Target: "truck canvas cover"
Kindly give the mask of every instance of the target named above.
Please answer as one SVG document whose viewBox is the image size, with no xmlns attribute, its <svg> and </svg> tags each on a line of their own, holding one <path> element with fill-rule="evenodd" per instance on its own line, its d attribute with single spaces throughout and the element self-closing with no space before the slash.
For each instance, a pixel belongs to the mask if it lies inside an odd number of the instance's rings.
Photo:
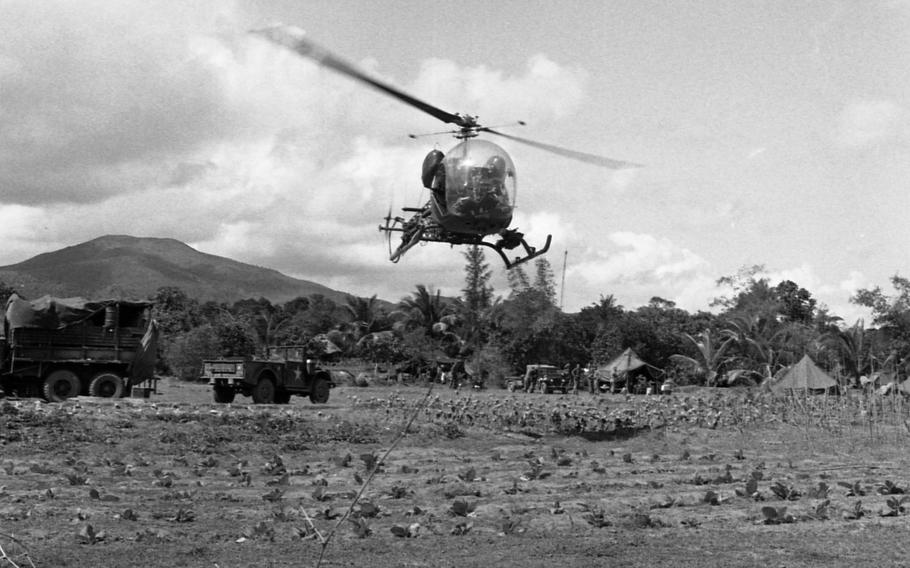
<svg viewBox="0 0 910 568">
<path fill-rule="evenodd" d="M 35 328 L 53 330 L 62 329 L 66 327 L 89 319 L 104 311 L 109 306 L 119 306 L 122 312 L 133 311 L 140 315 L 144 310 L 152 305 L 150 302 L 135 302 L 118 300 L 89 301 L 82 298 L 58 298 L 50 296 L 44 296 L 30 301 L 13 294 L 8 300 L 3 325 L 4 331 L 12 329 L 27 328 Z"/>
</svg>

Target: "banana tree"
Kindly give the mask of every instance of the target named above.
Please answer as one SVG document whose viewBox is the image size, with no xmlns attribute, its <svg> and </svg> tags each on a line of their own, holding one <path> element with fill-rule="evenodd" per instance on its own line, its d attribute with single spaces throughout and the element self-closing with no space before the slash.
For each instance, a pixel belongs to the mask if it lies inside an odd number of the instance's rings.
<svg viewBox="0 0 910 568">
<path fill-rule="evenodd" d="M 705 377 L 705 386 L 717 386 L 719 374 L 722 367 L 729 359 L 726 353 L 734 343 L 734 338 L 730 337 L 723 339 L 718 339 L 713 336 L 710 329 L 706 329 L 696 338 L 686 332 L 680 335 L 695 347 L 696 357 L 680 354 L 671 356 L 672 360 L 689 366 Z"/>
</svg>

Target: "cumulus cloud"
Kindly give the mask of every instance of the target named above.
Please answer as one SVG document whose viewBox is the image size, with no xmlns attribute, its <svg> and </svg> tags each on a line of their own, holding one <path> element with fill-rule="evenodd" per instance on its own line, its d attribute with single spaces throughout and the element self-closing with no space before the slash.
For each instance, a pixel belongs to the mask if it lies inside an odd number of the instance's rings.
<svg viewBox="0 0 910 568">
<path fill-rule="evenodd" d="M 839 145 L 849 148 L 863 148 L 891 138 L 898 134 L 901 128 L 906 126 L 907 112 L 900 105 L 888 100 L 862 101 L 849 104 L 842 110 L 838 118 L 836 141 Z"/>
<path fill-rule="evenodd" d="M 153 2 L 84 2 L 5 3 L 0 32 L 6 61 L 0 91 L 4 103 L 0 141 L 5 150 L 0 161 L 0 186 L 6 199 L 19 202 L 83 201 L 101 199 L 115 192 L 136 190 L 163 160 L 194 149 L 232 122 L 219 103 L 221 91 L 217 75 L 206 65 L 187 60 L 186 42 L 200 23 L 211 30 L 213 14 L 220 13 L 216 3 L 196 4 L 190 9 L 171 4 L 165 7 Z"/>
<path fill-rule="evenodd" d="M 5 4 L 5 17 L 0 24 L 0 98 L 0 146 L 0 234 L 4 241 L 3 259 L 10 263 L 109 233 L 176 238 L 203 250 L 360 293 L 394 298 L 421 281 L 455 294 L 462 284 L 462 250 L 434 244 L 413 248 L 397 267 L 388 262 L 388 244 L 376 228 L 387 211 L 422 204 L 428 197 L 419 180 L 420 163 L 431 144 L 407 141 L 406 134 L 439 127 L 431 117 L 245 32 L 252 26 L 237 4 L 208 1 L 184 5 L 126 0 L 118 3 L 16 2 Z M 586 96 L 586 73 L 537 54 L 515 73 L 484 66 L 466 67 L 439 58 L 415 63 L 416 75 L 409 81 L 387 75 L 379 61 L 354 62 L 375 76 L 447 110 L 472 112 L 492 121 L 507 121 L 532 114 L 539 121 L 554 120 L 574 111 Z M 531 238 L 558 230 L 571 236 L 573 229 L 553 214 L 529 212 L 522 228 Z"/>
<path fill-rule="evenodd" d="M 709 275 L 710 266 L 708 262 L 696 254 L 666 239 L 647 234 L 627 232 L 615 232 L 607 235 L 604 247 L 583 252 L 581 260 L 574 260 L 566 278 L 573 280 L 573 287 L 584 290 L 586 299 L 621 291 L 617 295 L 623 305 L 634 307 L 645 304 L 655 295 L 677 302 L 684 309 L 704 309 L 709 299 L 713 296 L 714 278 Z"/>
<path fill-rule="evenodd" d="M 488 125 L 522 119 L 533 116 L 538 123 L 560 118 L 576 110 L 586 95 L 587 75 L 583 70 L 570 68 L 559 65 L 541 53 L 529 59 L 523 74 L 509 75 L 500 70 L 482 66 L 463 68 L 450 61 L 438 59 L 427 60 L 421 66 L 418 79 L 409 86 L 414 92 L 425 93 L 426 97 L 450 112 L 463 112 L 480 116 L 482 122 Z"/>
</svg>

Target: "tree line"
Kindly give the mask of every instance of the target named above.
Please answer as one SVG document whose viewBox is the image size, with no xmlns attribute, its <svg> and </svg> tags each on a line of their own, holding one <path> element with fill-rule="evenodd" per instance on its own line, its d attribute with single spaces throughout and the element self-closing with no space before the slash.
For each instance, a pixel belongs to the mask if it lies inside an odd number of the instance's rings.
<svg viewBox="0 0 910 568">
<path fill-rule="evenodd" d="M 862 320 L 849 324 L 819 305 L 810 292 L 789 280 L 773 283 L 760 276 L 763 266 L 747 267 L 716 282 L 730 292 L 712 301 L 713 311 L 686 312 L 671 301 L 654 296 L 645 306 L 627 310 L 610 294 L 574 313 L 565 313 L 558 307 L 554 273 L 546 258 L 537 258 L 529 271 L 521 264 L 508 272 L 509 293 L 494 297 L 490 268 L 480 246 L 465 250 L 465 278 L 460 297 L 443 297 L 439 291 L 422 284 L 394 305 L 372 297 L 349 296 L 341 304 L 319 294 L 275 304 L 264 298 L 240 300 L 231 304 L 193 299 L 177 287 L 160 287 L 152 298 L 161 335 L 160 371 L 189 379 L 198 376 L 202 359 L 263 353 L 268 345 L 306 345 L 313 357 L 354 358 L 415 373 L 441 362 L 464 361 L 469 370 L 498 378 L 521 373 L 526 365 L 537 363 L 590 367 L 604 364 L 628 348 L 680 384 L 724 385 L 737 382 L 756 383 L 772 378 L 806 354 L 845 383 L 858 384 L 861 377 L 884 371 L 905 378 L 910 362 L 910 280 L 895 275 L 890 281 L 896 293 L 888 295 L 880 287 L 859 290 L 850 301 L 870 309 L 873 317 L 868 328 Z M 0 282 L 0 301 L 15 290 Z"/>
</svg>

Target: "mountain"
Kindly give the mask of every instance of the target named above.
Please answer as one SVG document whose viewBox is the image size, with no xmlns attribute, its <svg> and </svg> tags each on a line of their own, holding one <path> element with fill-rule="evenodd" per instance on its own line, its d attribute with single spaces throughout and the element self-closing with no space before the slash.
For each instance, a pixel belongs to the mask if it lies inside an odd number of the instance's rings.
<svg viewBox="0 0 910 568">
<path fill-rule="evenodd" d="M 347 294 L 310 281 L 292 278 L 271 269 L 251 265 L 198 251 L 178 240 L 165 238 L 142 238 L 120 235 L 109 235 L 56 251 L 38 255 L 21 263 L 0 267 L 0 281 L 20 291 L 25 297 L 33 298 L 48 294 L 61 297 L 144 299 L 151 297 L 160 287 L 169 286 L 178 287 L 190 296 L 201 301 L 211 300 L 231 303 L 240 299 L 265 297 L 273 303 L 282 303 L 297 297 L 320 294 L 338 303 L 344 303 Z"/>
</svg>

